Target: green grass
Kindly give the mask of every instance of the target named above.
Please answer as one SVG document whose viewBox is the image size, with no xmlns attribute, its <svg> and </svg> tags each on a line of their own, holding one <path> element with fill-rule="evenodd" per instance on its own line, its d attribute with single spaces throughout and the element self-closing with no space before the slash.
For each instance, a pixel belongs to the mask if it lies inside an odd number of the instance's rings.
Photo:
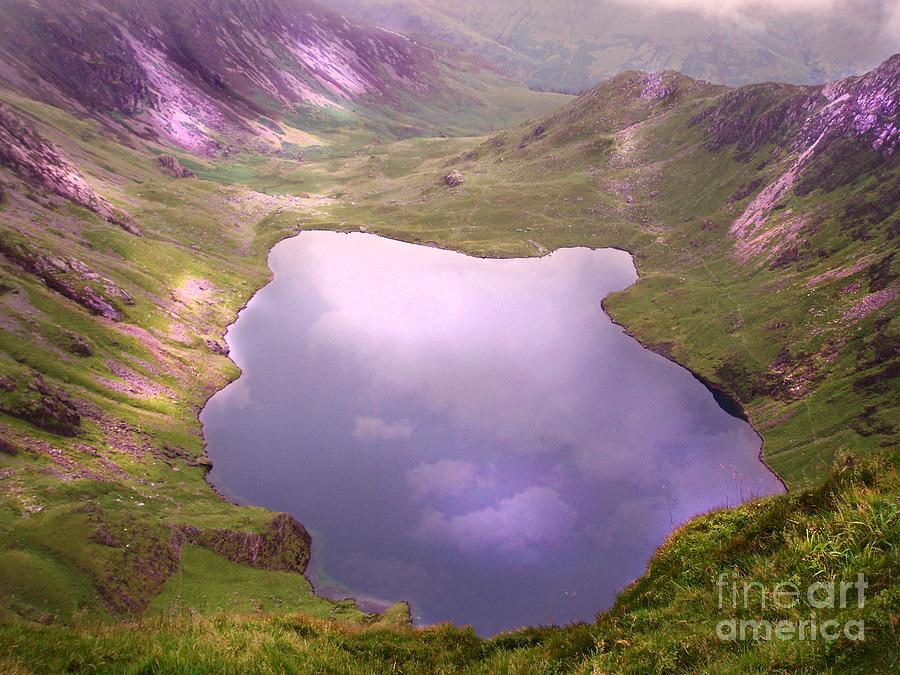
<svg viewBox="0 0 900 675">
<path fill-rule="evenodd" d="M 357 621 L 364 617 L 352 601 L 334 603 L 315 596 L 309 583 L 302 575 L 286 572 L 268 572 L 233 563 L 221 556 L 200 546 L 184 546 L 178 571 L 170 577 L 160 593 L 153 598 L 146 612 L 146 616 L 179 614 L 189 609 L 203 614 L 268 612 L 277 613 L 299 612 L 312 618 Z"/>
</svg>

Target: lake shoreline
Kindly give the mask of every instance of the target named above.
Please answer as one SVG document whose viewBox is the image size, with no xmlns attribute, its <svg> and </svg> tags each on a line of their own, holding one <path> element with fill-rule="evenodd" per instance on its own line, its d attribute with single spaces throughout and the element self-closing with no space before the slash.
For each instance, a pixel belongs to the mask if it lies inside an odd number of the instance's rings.
<svg viewBox="0 0 900 675">
<path fill-rule="evenodd" d="M 641 279 L 632 253 L 626 249 L 615 247 L 599 247 L 581 246 L 561 247 L 539 255 L 513 256 L 473 255 L 453 248 L 388 236 L 375 232 L 359 232 L 355 230 L 333 230 L 326 228 L 310 228 L 289 234 L 274 244 L 267 254 L 267 264 L 270 272 L 266 282 L 257 288 L 237 312 L 233 320 L 226 328 L 223 338 L 228 342 L 227 335 L 257 295 L 276 281 L 278 274 L 271 263 L 271 257 L 278 245 L 297 238 L 305 232 L 332 232 L 338 234 L 369 234 L 379 239 L 449 252 L 480 260 L 524 260 L 546 258 L 559 251 L 571 249 L 595 252 L 605 250 L 626 253 L 635 276 L 633 281 L 619 291 L 629 288 Z M 609 321 L 637 343 L 642 348 L 661 356 L 688 373 L 713 395 L 718 408 L 729 415 L 747 423 L 761 443 L 757 458 L 768 473 L 775 477 L 783 491 L 784 483 L 762 459 L 762 438 L 737 402 L 730 398 L 727 393 L 716 388 L 703 378 L 670 356 L 644 344 L 625 327 L 615 321 L 606 308 L 602 298 L 598 304 Z M 229 497 L 230 491 L 220 490 L 211 473 L 207 472 L 205 480 L 220 498 L 231 503 L 253 505 L 257 500 L 236 500 Z M 210 397 L 199 411 L 201 417 L 211 398 L 245 375 L 243 369 L 232 360 L 237 370 L 237 375 Z M 201 420 L 205 452 L 210 462 L 207 427 Z M 734 405 L 733 411 L 723 405 L 720 397 Z M 690 518 L 701 515 L 707 511 L 697 511 Z M 326 592 L 322 597 L 337 601 Z M 734 414 L 736 409 L 743 414 Z M 667 535 L 674 531 L 667 529 Z M 722 506 L 712 506 L 713 510 Z"/>
</svg>

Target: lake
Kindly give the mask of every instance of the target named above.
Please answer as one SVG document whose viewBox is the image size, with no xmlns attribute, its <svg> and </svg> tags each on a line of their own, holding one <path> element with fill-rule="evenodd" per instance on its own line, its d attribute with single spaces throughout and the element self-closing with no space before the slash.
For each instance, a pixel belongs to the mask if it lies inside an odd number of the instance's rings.
<svg viewBox="0 0 900 675">
<path fill-rule="evenodd" d="M 445 621 L 472 625 L 483 635 L 527 625 L 589 620 L 644 570 L 647 560 L 673 528 L 696 514 L 783 489 L 759 459 L 761 441 L 749 425 L 718 406 L 712 394 L 686 370 L 641 346 L 603 313 L 601 298 L 637 281 L 631 256 L 619 250 L 562 249 L 542 258 L 487 259 L 355 233 L 307 232 L 276 245 L 269 258 L 276 279 L 255 295 L 226 334 L 232 358 L 244 373 L 210 400 L 201 417 L 214 467 L 209 479 L 225 496 L 295 515 L 313 534 L 314 559 L 308 574 L 320 592 L 357 598 L 368 608 L 408 599 L 417 624 Z"/>
</svg>

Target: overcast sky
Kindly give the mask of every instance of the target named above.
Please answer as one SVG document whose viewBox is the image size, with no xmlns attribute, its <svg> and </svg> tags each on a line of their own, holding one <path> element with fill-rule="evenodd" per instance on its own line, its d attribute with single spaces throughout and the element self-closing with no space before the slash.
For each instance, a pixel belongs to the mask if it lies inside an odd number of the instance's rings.
<svg viewBox="0 0 900 675">
<path fill-rule="evenodd" d="M 900 52 L 900 0 L 615 0 L 631 6 L 644 5 L 650 8 L 693 10 L 709 15 L 715 15 L 742 22 L 754 23 L 753 19 L 761 12 L 784 12 L 805 13 L 819 15 L 830 13 L 841 14 L 854 11 L 861 4 L 865 4 L 869 10 L 876 9 L 883 17 L 881 24 L 883 33 L 897 40 L 897 48 Z"/>
</svg>

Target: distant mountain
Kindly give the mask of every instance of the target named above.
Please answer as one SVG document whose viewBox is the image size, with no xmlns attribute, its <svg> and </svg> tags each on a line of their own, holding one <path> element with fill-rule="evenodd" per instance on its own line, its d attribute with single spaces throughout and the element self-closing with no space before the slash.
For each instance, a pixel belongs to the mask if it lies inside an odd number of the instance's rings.
<svg viewBox="0 0 900 675">
<path fill-rule="evenodd" d="M 285 143 L 304 139 L 292 138 L 285 125 L 315 132 L 355 118 L 374 131 L 398 138 L 426 132 L 460 133 L 492 128 L 520 112 L 520 117 L 557 104 L 518 90 L 489 67 L 453 48 L 437 50 L 390 31 L 347 18 L 310 0 L 217 0 L 160 0 L 136 3 L 126 0 L 60 3 L 55 0 L 1 0 L 0 5 L 0 83 L 18 93 L 79 114 L 88 114 L 147 138 L 160 138 L 186 149 L 207 155 L 250 142 L 262 148 L 279 148 Z"/>
<path fill-rule="evenodd" d="M 760 0 L 734 0 L 718 3 L 695 0 L 494 0 L 488 3 L 472 0 L 443 3 L 433 0 L 334 0 L 332 6 L 411 34 L 428 34 L 480 53 L 531 86 L 551 90 L 581 90 L 627 69 L 655 70 L 671 69 L 712 82 L 735 85 L 764 81 L 817 83 L 867 71 L 891 54 L 900 42 L 900 9 L 893 0 L 836 0 L 830 3 Z"/>
</svg>

